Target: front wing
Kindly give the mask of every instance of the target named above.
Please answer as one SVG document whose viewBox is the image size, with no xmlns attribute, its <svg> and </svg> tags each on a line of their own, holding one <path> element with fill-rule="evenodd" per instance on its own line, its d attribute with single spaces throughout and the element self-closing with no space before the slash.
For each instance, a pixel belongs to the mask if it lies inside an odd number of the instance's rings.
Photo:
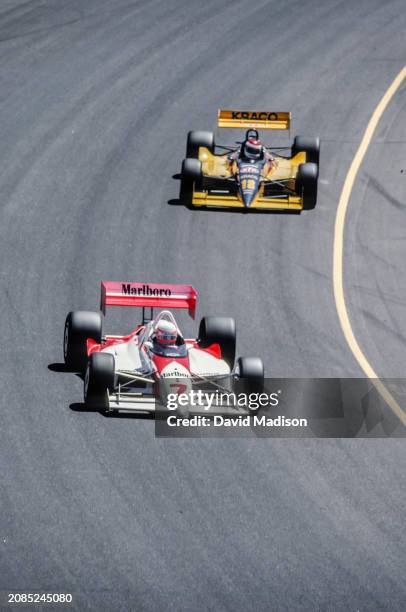
<svg viewBox="0 0 406 612">
<path fill-rule="evenodd" d="M 170 411 L 156 398 L 152 395 L 137 393 L 120 393 L 117 391 L 108 394 L 108 399 L 109 405 L 107 411 L 111 413 L 115 412 L 124 413 L 137 413 L 155 415 L 165 415 L 176 414 L 175 410 Z M 245 407 L 237 405 L 233 403 L 224 403 L 217 405 L 211 405 L 201 403 L 187 407 L 187 413 L 191 416 L 212 416 L 216 415 L 229 416 L 250 415 L 250 411 Z"/>
<path fill-rule="evenodd" d="M 124 381 L 113 390 L 107 393 L 108 405 L 106 412 L 137 413 L 169 416 L 171 414 L 176 414 L 176 411 L 169 411 L 155 391 L 153 381 L 131 373 L 120 371 L 120 379 Z M 199 390 L 213 394 L 216 390 L 220 395 L 216 405 L 206 403 L 204 399 L 187 406 L 187 412 L 192 416 L 209 416 L 220 415 L 231 416 L 246 415 L 250 413 L 247 407 L 238 405 L 233 400 L 233 396 L 236 392 L 232 383 L 232 376 L 219 376 L 214 378 L 206 378 L 198 377 L 192 381 L 194 391 Z M 144 382 L 145 387 L 141 387 Z M 220 397 L 224 393 L 223 399 Z"/>
<path fill-rule="evenodd" d="M 303 201 L 301 197 L 296 195 L 295 196 L 285 195 L 271 197 L 265 196 L 258 196 L 247 209 L 240 198 L 236 195 L 215 193 L 207 191 L 194 191 L 192 198 L 192 205 L 196 207 L 231 208 L 250 210 L 250 209 L 265 210 L 290 210 L 301 211 L 303 208 Z"/>
</svg>

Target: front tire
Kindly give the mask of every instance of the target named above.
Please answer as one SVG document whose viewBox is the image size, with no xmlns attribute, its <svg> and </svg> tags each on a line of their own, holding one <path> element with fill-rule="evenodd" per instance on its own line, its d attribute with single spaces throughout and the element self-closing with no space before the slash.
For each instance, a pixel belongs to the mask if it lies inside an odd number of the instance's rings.
<svg viewBox="0 0 406 612">
<path fill-rule="evenodd" d="M 86 341 L 90 338 L 100 344 L 102 337 L 102 315 L 100 312 L 82 311 L 72 311 L 66 316 L 64 335 L 64 357 L 65 363 L 69 369 L 81 372 L 85 370 L 87 362 L 87 352 Z"/>
<path fill-rule="evenodd" d="M 299 152 L 306 152 L 306 162 L 313 163 L 319 165 L 320 149 L 320 141 L 319 137 L 315 137 L 295 136 L 291 152 L 293 158 Z"/>
<path fill-rule="evenodd" d="M 248 390 L 259 392 L 262 392 L 264 385 L 264 367 L 262 359 L 256 356 L 252 357 L 239 357 L 236 364 L 235 373 L 239 380 L 243 382 L 243 386 Z"/>
<path fill-rule="evenodd" d="M 191 205 L 193 194 L 194 185 L 199 190 L 202 180 L 202 165 L 199 160 L 191 158 L 185 158 L 182 163 L 180 190 L 180 200 Z"/>
<path fill-rule="evenodd" d="M 231 371 L 234 367 L 236 348 L 236 329 L 235 320 L 230 317 L 221 317 L 211 316 L 202 318 L 199 328 L 199 343 L 202 348 L 208 347 L 212 344 L 219 344 L 221 349 L 222 358 L 229 366 Z"/>
<path fill-rule="evenodd" d="M 109 407 L 108 396 L 108 391 L 113 392 L 115 385 L 115 363 L 114 356 L 108 353 L 104 353 L 96 352 L 91 355 L 87 367 L 84 382 L 84 402 L 88 407 L 100 409 L 107 412 Z"/>
<path fill-rule="evenodd" d="M 262 393 L 264 388 L 264 367 L 262 359 L 258 357 L 239 357 L 236 364 L 235 373 L 236 377 L 235 388 L 238 393 L 244 393 L 245 395 Z M 252 414 L 257 414 L 259 410 L 259 406 L 254 408 L 249 408 Z"/>
<path fill-rule="evenodd" d="M 204 147 L 208 149 L 212 153 L 214 153 L 215 145 L 215 140 L 213 132 L 203 131 L 190 131 L 187 136 L 186 155 L 187 158 L 198 158 L 199 150 L 200 147 Z"/>
<path fill-rule="evenodd" d="M 310 210 L 315 208 L 317 200 L 318 174 L 318 166 L 314 163 L 307 163 L 299 165 L 298 172 L 296 179 L 296 193 L 303 198 L 303 210 Z"/>
</svg>

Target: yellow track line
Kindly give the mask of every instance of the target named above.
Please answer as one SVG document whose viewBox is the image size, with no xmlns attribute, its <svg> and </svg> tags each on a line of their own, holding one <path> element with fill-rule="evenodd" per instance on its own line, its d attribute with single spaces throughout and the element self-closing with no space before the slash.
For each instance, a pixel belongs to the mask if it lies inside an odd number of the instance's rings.
<svg viewBox="0 0 406 612">
<path fill-rule="evenodd" d="M 382 397 L 396 416 L 406 426 L 406 413 L 400 406 L 385 385 L 381 381 L 361 349 L 353 332 L 346 305 L 343 284 L 343 246 L 346 214 L 353 186 L 360 167 L 371 141 L 376 128 L 389 103 L 406 77 L 406 66 L 404 66 L 385 93 L 372 115 L 346 177 L 341 194 L 337 210 L 334 233 L 333 272 L 334 296 L 338 315 L 345 338 L 355 358 L 366 375 L 371 381 Z"/>
</svg>

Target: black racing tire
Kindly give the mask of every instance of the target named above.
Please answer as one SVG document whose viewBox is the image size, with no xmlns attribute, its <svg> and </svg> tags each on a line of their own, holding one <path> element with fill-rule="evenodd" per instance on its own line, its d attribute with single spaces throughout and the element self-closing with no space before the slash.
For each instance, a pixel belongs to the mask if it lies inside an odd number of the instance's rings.
<svg viewBox="0 0 406 612">
<path fill-rule="evenodd" d="M 201 187 L 202 179 L 202 165 L 199 160 L 191 158 L 185 158 L 182 163 L 180 190 L 180 200 L 191 205 L 194 185 L 197 190 Z"/>
<path fill-rule="evenodd" d="M 317 200 L 318 174 L 318 166 L 314 163 L 307 163 L 299 165 L 296 181 L 296 193 L 302 197 L 303 197 L 303 210 L 310 210 L 315 208 Z"/>
<path fill-rule="evenodd" d="M 206 348 L 212 344 L 219 344 L 221 349 L 222 358 L 229 366 L 232 371 L 235 362 L 236 344 L 236 329 L 235 320 L 230 317 L 209 316 L 202 318 L 199 328 L 199 343 L 202 348 Z"/>
<path fill-rule="evenodd" d="M 306 152 L 306 162 L 314 163 L 319 165 L 320 149 L 320 137 L 315 137 L 295 136 L 291 152 L 293 158 L 297 153 L 302 152 Z"/>
<path fill-rule="evenodd" d="M 235 393 L 254 394 L 258 394 L 263 392 L 264 386 L 264 365 L 262 360 L 260 357 L 252 356 L 247 357 L 239 357 L 236 364 L 235 373 L 236 377 L 235 386 Z M 255 405 L 255 407 L 249 408 L 251 414 L 257 414 L 260 407 Z"/>
<path fill-rule="evenodd" d="M 108 398 L 108 391 L 113 392 L 115 385 L 115 360 L 113 354 L 102 352 L 92 353 L 89 359 L 84 380 L 84 402 L 88 407 L 100 409 L 107 412 L 109 407 Z"/>
<path fill-rule="evenodd" d="M 88 357 L 87 352 L 86 342 L 89 337 L 100 344 L 102 337 L 102 313 L 89 311 L 72 311 L 66 316 L 64 335 L 64 357 L 65 363 L 69 369 L 76 371 L 83 372 L 86 367 Z"/>
<path fill-rule="evenodd" d="M 200 161 L 196 159 L 192 158 L 185 158 L 182 163 L 182 169 L 181 171 L 182 177 L 190 179 L 194 181 L 199 181 L 202 177 L 202 165 Z"/>
<path fill-rule="evenodd" d="M 215 138 L 213 132 L 203 131 L 190 131 L 187 136 L 186 155 L 187 158 L 198 158 L 199 151 L 199 147 L 204 147 L 208 149 L 212 153 L 214 153 L 215 145 Z"/>
</svg>

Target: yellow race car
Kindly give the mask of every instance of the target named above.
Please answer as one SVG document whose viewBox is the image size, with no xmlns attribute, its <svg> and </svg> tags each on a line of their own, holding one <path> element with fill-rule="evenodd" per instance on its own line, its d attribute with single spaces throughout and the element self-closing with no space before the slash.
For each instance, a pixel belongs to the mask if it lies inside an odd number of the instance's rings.
<svg viewBox="0 0 406 612">
<path fill-rule="evenodd" d="M 320 148 L 319 138 L 295 136 L 292 147 L 265 148 L 259 137 L 258 128 L 277 130 L 290 130 L 291 114 L 287 112 L 248 111 L 218 110 L 218 127 L 233 128 L 248 127 L 244 140 L 233 146 L 216 145 L 213 132 L 202 131 L 190 131 L 187 138 L 186 157 L 183 161 L 181 173 L 180 200 L 188 206 L 199 207 L 232 208 L 266 210 L 286 210 L 297 211 L 313 209 L 316 205 Z M 283 154 L 288 149 L 288 155 Z"/>
</svg>

